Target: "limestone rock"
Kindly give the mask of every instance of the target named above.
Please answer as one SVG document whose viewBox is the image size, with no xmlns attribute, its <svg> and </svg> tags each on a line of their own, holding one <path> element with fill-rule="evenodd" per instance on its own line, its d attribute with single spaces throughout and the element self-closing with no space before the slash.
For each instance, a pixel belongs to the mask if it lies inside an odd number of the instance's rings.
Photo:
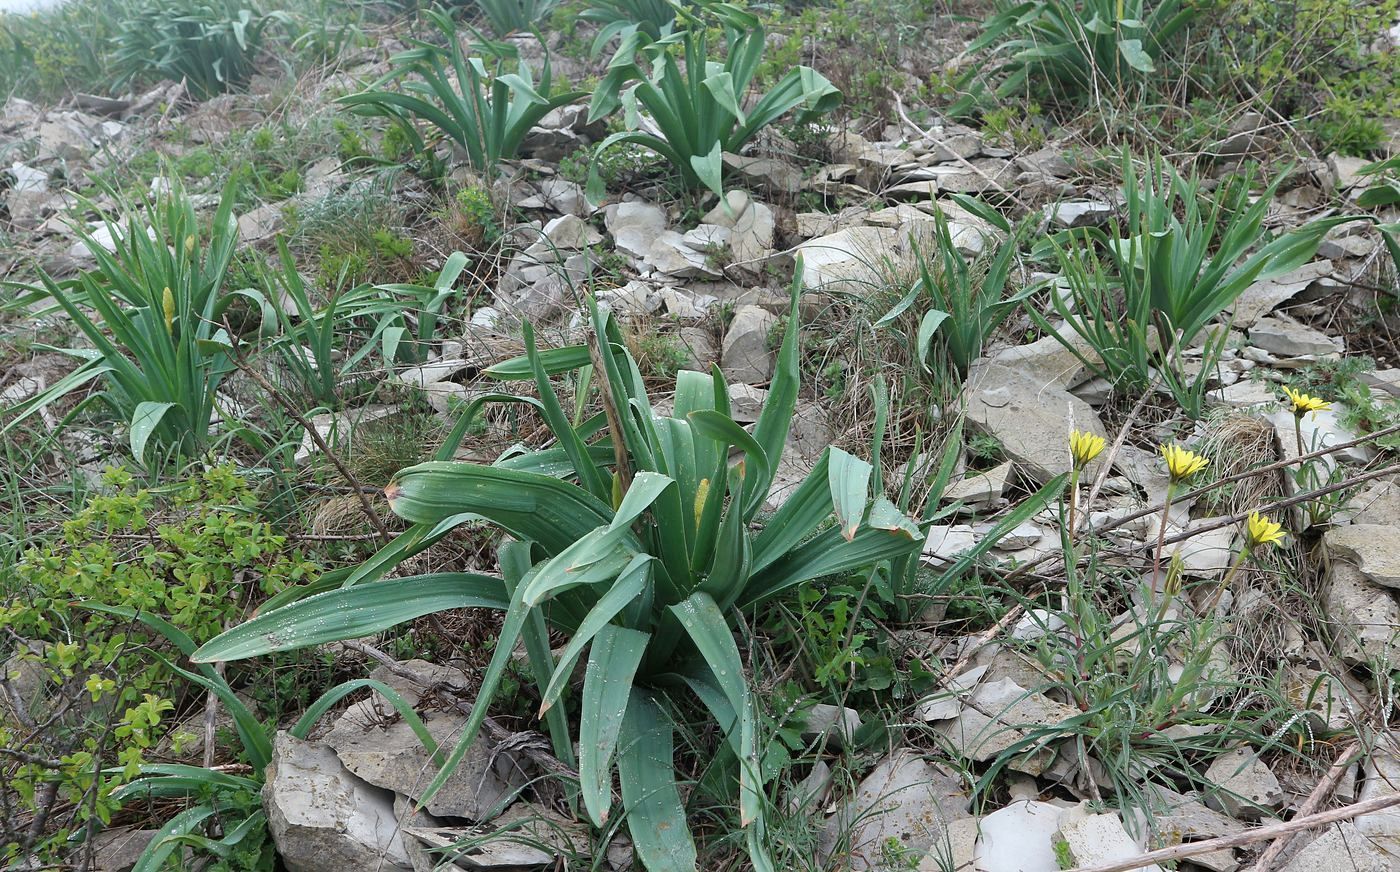
<svg viewBox="0 0 1400 872">
<path fill-rule="evenodd" d="M 1333 639 L 1336 653 L 1345 663 L 1356 665 L 1378 659 L 1388 663 L 1400 659 L 1400 642 L 1396 639 L 1400 630 L 1400 607 L 1391 591 L 1371 582 L 1359 568 L 1347 562 L 1337 560 L 1332 562 L 1323 590 L 1323 608 L 1326 625 Z"/>
<path fill-rule="evenodd" d="M 961 779 L 930 763 L 908 750 L 899 750 L 883 760 L 861 782 L 856 791 L 829 820 L 820 839 L 820 853 L 825 861 L 839 850 L 847 868 L 854 871 L 882 868 L 887 844 L 892 840 L 904 850 L 921 855 L 943 840 L 950 822 L 970 818 L 967 793 Z"/>
<path fill-rule="evenodd" d="M 1298 322 L 1279 316 L 1271 316 L 1259 320 L 1248 332 L 1249 344 L 1283 358 L 1328 355 L 1344 351 L 1344 344 L 1340 338 L 1330 336 Z"/>
<path fill-rule="evenodd" d="M 1330 528 L 1324 535 L 1324 545 L 1329 555 L 1334 558 L 1343 558 L 1356 565 L 1371 582 L 1392 589 L 1400 589 L 1400 527 L 1389 524 L 1354 524 L 1346 526 Z"/>
<path fill-rule="evenodd" d="M 1063 811 L 1059 818 L 1059 837 L 1066 845 L 1077 866 L 1093 866 L 1131 859 L 1144 853 L 1143 848 L 1129 835 L 1117 813 L 1090 814 L 1083 805 Z M 1136 868 L 1141 872 L 1161 872 L 1161 867 L 1155 864 L 1146 864 Z"/>
<path fill-rule="evenodd" d="M 334 869 L 412 870 L 396 821 L 391 795 L 372 787 L 349 773 L 329 746 L 295 739 L 285 732 L 277 733 L 262 795 L 270 832 L 285 867 L 290 872 L 324 872 Z"/>
<path fill-rule="evenodd" d="M 617 250 L 638 259 L 644 258 L 655 240 L 666 228 L 666 214 L 660 207 L 643 201 L 627 201 L 608 207 L 605 212 L 605 225 L 614 238 L 614 245 Z"/>
<path fill-rule="evenodd" d="M 721 366 L 726 376 L 732 380 L 749 384 L 767 383 L 772 376 L 775 363 L 774 352 L 770 344 L 770 334 L 778 323 L 778 318 L 766 309 L 752 304 L 738 307 L 725 333 L 722 345 Z"/>
<path fill-rule="evenodd" d="M 975 850 L 974 872 L 1059 872 L 1060 868 L 1054 849 L 1062 808 L 1045 802 L 1025 801 L 1010 804 L 980 819 L 980 833 Z"/>
<path fill-rule="evenodd" d="M 1304 265 L 1287 273 L 1258 281 L 1246 288 L 1235 301 L 1232 308 L 1234 327 L 1246 329 L 1254 326 L 1260 319 L 1288 300 L 1301 293 L 1318 280 L 1331 275 L 1334 266 L 1330 260 L 1319 260 Z"/>
<path fill-rule="evenodd" d="M 1016 462 L 1017 468 L 1042 484 L 1071 467 L 1067 436 L 1074 428 L 1109 438 L 1093 409 L 1086 403 L 1059 387 L 1044 384 L 1020 370 L 995 362 L 979 362 L 973 366 L 967 380 L 967 418 L 974 428 L 997 438 L 1007 457 Z"/>
<path fill-rule="evenodd" d="M 862 293 L 879 277 L 883 258 L 889 256 L 898 247 L 900 238 L 898 231 L 891 228 L 861 226 L 844 229 L 805 242 L 798 246 L 795 253 L 802 258 L 802 272 L 804 287 L 814 290 L 821 289 Z"/>
<path fill-rule="evenodd" d="M 962 502 L 967 506 L 976 508 L 989 507 L 1001 499 L 1014 466 L 1009 460 L 989 470 L 967 472 L 962 479 L 951 484 L 944 491 L 941 498 L 943 502 Z"/>
<path fill-rule="evenodd" d="M 1207 805 L 1236 819 L 1259 819 L 1266 811 L 1277 809 L 1282 803 L 1284 796 L 1277 777 L 1259 758 L 1257 752 L 1247 747 L 1241 747 L 1220 755 L 1211 764 L 1205 772 L 1205 779 L 1216 787 L 1206 797 Z"/>
<path fill-rule="evenodd" d="M 1351 821 L 1344 821 L 1332 825 L 1295 854 L 1278 872 L 1319 872 L 1325 870 L 1340 872 L 1395 872 L 1398 859 L 1376 847 L 1372 839 Z"/>
<path fill-rule="evenodd" d="M 972 692 L 960 714 L 954 718 L 934 723 L 933 729 L 945 737 L 961 757 L 978 762 L 986 762 L 1024 739 L 1026 735 L 1018 726 L 1035 727 L 1060 723 L 1079 714 L 1078 710 L 1050 699 L 1042 694 L 1029 691 L 1011 679 L 984 682 Z M 1048 748 L 1038 752 L 1017 758 L 1008 764 L 1009 768 L 1033 775 L 1039 775 L 1049 762 Z"/>
</svg>

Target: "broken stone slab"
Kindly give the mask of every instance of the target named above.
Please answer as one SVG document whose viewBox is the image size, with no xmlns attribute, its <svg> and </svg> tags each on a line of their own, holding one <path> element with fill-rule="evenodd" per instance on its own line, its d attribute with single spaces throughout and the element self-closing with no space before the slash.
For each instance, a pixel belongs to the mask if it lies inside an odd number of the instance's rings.
<svg viewBox="0 0 1400 872">
<path fill-rule="evenodd" d="M 1114 205 L 1101 201 L 1079 200 L 1056 203 L 1045 210 L 1053 225 L 1065 228 L 1075 228 L 1104 225 L 1116 212 Z"/>
<path fill-rule="evenodd" d="M 818 851 L 824 863 L 838 853 L 852 872 L 883 868 L 888 847 L 893 844 L 907 854 L 921 856 L 943 840 L 950 822 L 971 818 L 968 808 L 969 798 L 961 778 L 925 760 L 910 750 L 901 749 L 881 761 L 861 782 L 856 791 L 829 819 L 821 835 Z"/>
<path fill-rule="evenodd" d="M 1031 343 L 1001 349 L 991 356 L 990 361 L 1023 371 L 1042 385 L 1054 385 L 1067 390 L 1072 390 L 1093 378 L 1093 372 L 1083 361 L 1098 361 L 1098 356 L 1091 344 L 1066 327 L 1060 326 L 1058 333 L 1073 346 L 1074 350 L 1066 347 L 1056 336 L 1046 335 Z"/>
<path fill-rule="evenodd" d="M 766 309 L 756 305 L 745 305 L 738 308 L 724 335 L 721 352 L 721 367 L 726 377 L 734 381 L 750 384 L 767 383 L 772 377 L 775 364 L 775 356 L 769 339 L 778 323 L 778 318 Z"/>
<path fill-rule="evenodd" d="M 941 496 L 941 502 L 960 502 L 971 508 L 981 508 L 990 507 L 1003 497 L 1004 492 L 1014 467 L 1011 461 L 1006 461 L 989 470 L 967 472 L 962 479 L 947 486 Z"/>
<path fill-rule="evenodd" d="M 1283 672 L 1283 689 L 1289 700 L 1299 712 L 1307 716 L 1313 731 L 1344 730 L 1363 722 L 1372 702 L 1370 695 L 1364 687 L 1346 672 L 1331 674 L 1300 664 L 1286 663 Z"/>
<path fill-rule="evenodd" d="M 1370 581 L 1360 569 L 1346 561 L 1334 560 L 1329 567 L 1328 576 L 1323 586 L 1323 625 L 1331 634 L 1336 655 L 1350 665 L 1366 664 L 1375 661 L 1390 663 L 1400 660 L 1400 642 L 1396 639 L 1400 630 L 1400 607 L 1391 591 Z"/>
<path fill-rule="evenodd" d="M 1073 808 L 1064 810 L 1059 817 L 1058 840 L 1064 843 L 1076 866 L 1096 866 L 1133 859 L 1145 853 L 1143 846 L 1128 833 L 1117 813 L 1092 813 L 1082 804 Z M 1137 868 L 1138 872 L 1163 872 L 1158 864 L 1145 864 Z"/>
<path fill-rule="evenodd" d="M 438 773 L 430 755 L 408 724 L 381 700 L 374 698 L 351 705 L 322 740 L 335 751 L 347 769 L 367 783 L 417 798 Z M 496 752 L 479 736 L 453 774 L 426 806 L 430 814 L 482 820 L 507 803 L 526 781 L 525 772 L 513 754 Z M 420 713 L 425 726 L 440 747 L 451 748 L 468 718 L 456 712 L 427 710 Z"/>
<path fill-rule="evenodd" d="M 1243 329 L 1253 327 L 1259 320 L 1281 305 L 1304 291 L 1315 282 L 1332 274 L 1334 266 L 1330 260 L 1319 260 L 1304 265 L 1287 273 L 1258 281 L 1245 288 L 1231 308 L 1234 326 Z"/>
<path fill-rule="evenodd" d="M 731 415 L 736 422 L 743 424 L 753 423 L 757 421 L 763 406 L 767 402 L 768 393 L 766 389 L 754 387 L 743 383 L 735 382 L 728 385 Z"/>
<path fill-rule="evenodd" d="M 1345 512 L 1353 524 L 1386 525 L 1400 525 L 1400 482 L 1383 479 L 1369 483 L 1348 500 Z M 5 394 L 0 393 L 0 403 L 4 403 L 7 398 Z"/>
<path fill-rule="evenodd" d="M 1205 801 L 1208 806 L 1237 819 L 1244 820 L 1256 820 L 1279 808 L 1285 798 L 1277 777 L 1259 757 L 1257 752 L 1248 747 L 1238 747 L 1215 758 L 1205 772 L 1205 780 L 1214 786 L 1205 794 Z"/>
<path fill-rule="evenodd" d="M 1321 356 L 1340 353 L 1345 350 L 1344 342 L 1339 338 L 1330 336 L 1306 325 L 1282 316 L 1270 316 L 1259 319 L 1247 332 L 1249 344 L 1283 358 L 1294 358 L 1306 356 Z"/>
<path fill-rule="evenodd" d="M 977 531 L 971 526 L 964 523 L 954 525 L 933 525 L 929 529 L 922 553 L 929 563 L 952 563 L 961 555 L 975 546 L 979 537 Z"/>
<path fill-rule="evenodd" d="M 979 835 L 979 819 L 969 817 L 949 822 L 942 839 L 933 845 L 919 862 L 916 872 L 947 872 L 947 870 L 958 870 L 962 872 L 973 869 L 977 842 Z"/>
<path fill-rule="evenodd" d="M 159 830 L 149 829 L 141 830 L 122 827 L 105 830 L 96 834 L 91 840 L 92 860 L 92 868 L 100 872 L 131 872 L 153 838 L 159 834 Z M 186 857 L 188 861 L 194 857 Z"/>
<path fill-rule="evenodd" d="M 967 417 L 973 428 L 997 439 L 1007 457 L 1016 462 L 1017 468 L 1041 484 L 1071 467 L 1068 438 L 1070 430 L 1077 429 L 1109 438 L 1097 415 L 1088 404 L 1058 386 L 1045 384 L 1021 370 L 1000 363 L 980 361 L 973 366 L 966 383 Z"/>
<path fill-rule="evenodd" d="M 1357 566 L 1370 582 L 1392 589 L 1400 589 L 1400 528 L 1392 524 L 1354 524 L 1328 529 L 1322 538 L 1329 557 L 1343 559 Z"/>
<path fill-rule="evenodd" d="M 1363 763 L 1363 775 L 1358 800 L 1364 801 L 1395 793 L 1400 785 L 1400 753 L 1397 749 L 1397 738 L 1394 732 L 1380 735 L 1374 747 Z M 1354 818 L 1352 823 L 1373 845 L 1389 856 L 1394 866 L 1400 866 L 1400 809 L 1393 807 Z"/>
<path fill-rule="evenodd" d="M 285 868 L 292 872 L 323 872 L 328 869 L 353 869 L 412 870 L 394 814 L 392 795 L 370 786 L 349 772 L 328 745 L 303 741 L 279 731 L 274 741 L 272 760 L 267 769 L 262 795 L 269 830 Z"/>
<path fill-rule="evenodd" d="M 657 237 L 666 230 L 667 221 L 665 211 L 660 207 L 644 201 L 627 201 L 607 207 L 605 211 L 605 226 L 614 239 L 614 247 L 619 251 L 639 260 L 644 259 Z"/>
<path fill-rule="evenodd" d="M 654 237 L 641 260 L 657 272 L 677 278 L 718 277 L 723 273 L 713 264 L 712 254 L 689 245 L 684 235 L 672 230 L 666 230 Z"/>
<path fill-rule="evenodd" d="M 1054 701 L 1039 693 L 1029 691 L 1011 679 L 983 682 L 969 695 L 958 717 L 934 723 L 933 729 L 945 738 L 962 758 L 978 762 L 988 761 L 1025 739 L 1024 726 L 1036 727 L 1057 724 L 1080 714 L 1077 709 Z M 1042 773 L 1053 757 L 1053 749 L 1043 748 L 1020 756 L 1008 764 L 1008 768 L 1034 775 Z"/>
<path fill-rule="evenodd" d="M 829 704 L 817 703 L 799 713 L 801 736 L 804 741 L 813 742 L 824 738 L 832 748 L 839 749 L 848 746 L 862 725 L 862 721 L 859 712 L 854 709 Z"/>
<path fill-rule="evenodd" d="M 980 833 L 974 852 L 974 868 L 979 872 L 1059 872 L 1061 868 L 1054 847 L 1059 828 L 1059 819 L 1063 810 L 1060 806 L 1038 801 L 1013 802 L 980 819 Z"/>
<path fill-rule="evenodd" d="M 1344 821 L 1330 826 L 1295 854 L 1278 872 L 1320 872 L 1325 869 L 1349 872 L 1394 872 L 1397 867 L 1397 858 L 1378 848 L 1373 839 L 1351 821 Z"/>
<path fill-rule="evenodd" d="M 801 169 L 795 165 L 778 159 L 762 157 L 751 157 L 725 153 L 723 159 L 725 166 L 751 184 L 768 189 L 771 193 L 797 194 L 805 183 Z"/>
<path fill-rule="evenodd" d="M 584 824 L 569 820 L 541 805 L 530 803 L 517 803 L 485 827 L 404 827 L 404 835 L 420 844 L 436 860 L 430 869 L 442 868 L 444 858 L 452 858 L 449 868 L 496 869 L 524 872 L 528 870 L 551 870 L 560 868 L 564 859 L 588 854 L 589 844 L 588 828 Z"/>
<path fill-rule="evenodd" d="M 1180 556 L 1184 571 L 1189 575 L 1202 578 L 1219 578 L 1231 565 L 1235 556 L 1234 540 L 1236 535 L 1234 526 L 1219 527 L 1212 530 L 1202 529 L 1218 522 L 1220 518 L 1202 518 L 1192 520 L 1183 532 L 1190 537 L 1168 547 L 1167 552 L 1171 557 Z"/>
<path fill-rule="evenodd" d="M 772 254 L 776 229 L 776 223 L 773 211 L 766 205 L 750 198 L 747 193 L 736 189 L 726 193 L 726 200 L 702 217 L 703 222 L 730 230 L 726 244 L 731 254 L 734 265 L 752 273 L 758 273 Z"/>
<path fill-rule="evenodd" d="M 1197 796 L 1182 794 L 1160 785 L 1148 784 L 1142 794 L 1147 804 L 1139 810 L 1144 813 L 1160 841 L 1171 844 L 1187 841 L 1197 841 L 1241 833 L 1248 829 L 1248 825 L 1207 806 Z"/>
<path fill-rule="evenodd" d="M 891 228 L 860 226 L 845 229 L 807 241 L 797 247 L 795 254 L 801 257 L 803 285 L 810 290 L 826 290 L 865 293 L 880 278 L 884 258 L 895 256 L 899 245 L 899 232 Z"/>
</svg>

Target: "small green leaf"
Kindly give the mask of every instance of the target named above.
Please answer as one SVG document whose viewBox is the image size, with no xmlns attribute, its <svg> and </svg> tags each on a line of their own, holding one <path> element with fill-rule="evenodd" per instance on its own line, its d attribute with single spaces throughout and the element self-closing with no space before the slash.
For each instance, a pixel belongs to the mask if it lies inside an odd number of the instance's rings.
<svg viewBox="0 0 1400 872">
<path fill-rule="evenodd" d="M 144 462 L 144 452 L 148 441 L 158 427 L 164 416 L 178 404 L 171 402 L 162 402 L 144 401 L 136 406 L 130 425 L 130 445 L 133 456 L 138 462 Z"/>
</svg>

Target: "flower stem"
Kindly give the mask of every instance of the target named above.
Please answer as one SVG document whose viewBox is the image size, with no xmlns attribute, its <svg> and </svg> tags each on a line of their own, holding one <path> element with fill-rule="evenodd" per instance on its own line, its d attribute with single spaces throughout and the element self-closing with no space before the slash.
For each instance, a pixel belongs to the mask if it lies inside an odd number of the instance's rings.
<svg viewBox="0 0 1400 872">
<path fill-rule="evenodd" d="M 1159 526 L 1157 541 L 1152 568 L 1152 573 L 1149 580 L 1149 589 L 1155 590 L 1156 579 L 1160 569 L 1165 536 L 1165 532 L 1176 485 L 1174 480 L 1169 482 L 1165 495 L 1162 516 Z"/>
<path fill-rule="evenodd" d="M 1213 612 L 1217 606 L 1224 592 L 1229 586 L 1235 576 L 1252 551 L 1251 547 L 1246 543 L 1234 562 L 1220 582 L 1205 609 L 1205 613 Z"/>
<path fill-rule="evenodd" d="M 1069 485 L 1069 497 L 1067 517 L 1068 539 L 1073 544 L 1076 527 L 1075 523 L 1078 493 L 1078 485 L 1080 473 L 1079 465 L 1075 465 L 1072 470 Z"/>
</svg>

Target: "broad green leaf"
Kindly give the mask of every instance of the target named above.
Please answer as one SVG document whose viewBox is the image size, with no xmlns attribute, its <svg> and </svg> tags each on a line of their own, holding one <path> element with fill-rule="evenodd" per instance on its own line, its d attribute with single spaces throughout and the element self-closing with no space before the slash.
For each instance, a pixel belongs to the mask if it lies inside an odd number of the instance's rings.
<svg viewBox="0 0 1400 872">
<path fill-rule="evenodd" d="M 755 714 L 743 671 L 743 664 L 731 631 L 723 614 L 710 596 L 702 592 L 697 592 L 685 600 L 670 607 L 708 666 L 715 682 L 738 717 L 740 757 L 740 826 L 747 826 L 761 815 L 764 796 L 757 749 Z"/>
<path fill-rule="evenodd" d="M 147 442 L 159 425 L 163 417 L 178 404 L 171 402 L 143 401 L 137 405 L 130 424 L 130 445 L 133 457 L 139 462 L 144 462 L 144 453 Z"/>
<path fill-rule="evenodd" d="M 209 805 L 199 805 L 187 809 L 177 814 L 168 821 L 154 834 L 132 868 L 132 872 L 160 872 L 173 852 L 181 846 L 177 837 L 192 832 L 206 820 L 215 814 L 215 808 Z"/>
<path fill-rule="evenodd" d="M 621 729 L 618 759 L 620 786 L 629 829 L 638 857 L 648 872 L 696 872 L 697 855 L 676 782 L 672 728 L 652 694 L 639 688 L 633 688 Z"/>
<path fill-rule="evenodd" d="M 594 636 L 586 668 L 583 692 L 579 713 L 579 762 L 580 788 L 585 807 L 593 823 L 601 829 L 607 822 L 611 805 L 612 761 L 633 687 L 633 680 L 650 638 L 646 633 L 606 623 Z"/>
<path fill-rule="evenodd" d="M 1154 72 L 1156 68 L 1151 57 L 1144 49 L 1140 39 L 1128 39 L 1119 41 L 1118 46 L 1119 51 L 1125 61 L 1135 70 L 1146 73 Z"/>
<path fill-rule="evenodd" d="M 324 592 L 259 615 L 204 644 L 191 658 L 198 663 L 238 660 L 272 653 L 368 636 L 421 616 L 455 608 L 472 607 L 503 609 L 508 605 L 500 578 L 469 573 L 442 573 L 393 579 Z"/>
<path fill-rule="evenodd" d="M 575 665 L 583 650 L 603 628 L 627 606 L 643 594 L 643 589 L 650 579 L 650 564 L 654 559 L 649 555 L 637 554 L 584 618 L 561 653 L 553 674 L 542 694 L 540 712 L 542 717 L 558 699 L 574 670 Z"/>
<path fill-rule="evenodd" d="M 543 350 L 538 351 L 540 364 L 549 375 L 557 375 L 576 370 L 591 364 L 591 355 L 587 345 L 577 345 Z M 522 355 L 491 366 L 483 371 L 484 375 L 503 381 L 527 381 L 533 379 L 533 370 L 528 356 Z"/>
<path fill-rule="evenodd" d="M 432 461 L 400 471 L 385 490 L 392 510 L 412 523 L 432 523 L 460 513 L 475 513 L 523 539 L 535 541 L 549 552 L 556 555 L 599 526 L 605 526 L 613 519 L 610 507 L 578 487 L 547 476 L 467 463 L 448 463 Z"/>
<path fill-rule="evenodd" d="M 872 470 L 871 464 L 859 459 L 840 449 L 834 447 L 829 450 L 828 477 L 833 505 L 842 536 L 849 542 L 854 536 L 865 512 L 869 494 L 869 482 Z"/>
</svg>

